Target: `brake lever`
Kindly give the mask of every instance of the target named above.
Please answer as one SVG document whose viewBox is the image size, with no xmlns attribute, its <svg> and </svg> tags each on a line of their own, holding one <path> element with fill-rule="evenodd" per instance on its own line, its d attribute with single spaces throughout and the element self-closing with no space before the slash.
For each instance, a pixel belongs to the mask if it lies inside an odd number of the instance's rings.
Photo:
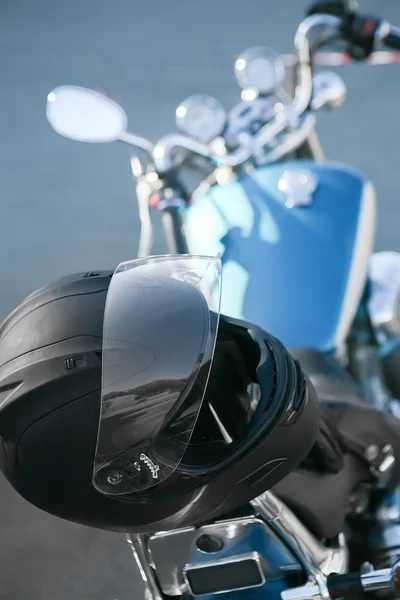
<svg viewBox="0 0 400 600">
<path fill-rule="evenodd" d="M 338 0 L 319 0 L 311 5 L 306 12 L 308 16 L 316 14 L 328 14 L 340 18 L 343 23 L 342 27 L 343 39 L 349 43 L 348 53 L 354 60 L 365 60 L 371 55 L 375 48 L 376 34 L 381 24 L 381 19 L 371 16 L 364 16 L 357 13 L 358 5 L 358 0 L 352 0 L 343 1 Z"/>
</svg>

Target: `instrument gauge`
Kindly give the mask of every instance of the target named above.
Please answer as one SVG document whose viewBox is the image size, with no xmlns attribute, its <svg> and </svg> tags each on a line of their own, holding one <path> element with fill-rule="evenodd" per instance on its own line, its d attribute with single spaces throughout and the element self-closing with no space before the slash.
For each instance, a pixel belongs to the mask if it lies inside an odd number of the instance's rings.
<svg viewBox="0 0 400 600">
<path fill-rule="evenodd" d="M 176 123 L 181 132 L 203 143 L 208 143 L 222 134 L 224 130 L 226 122 L 226 114 L 224 109 L 220 102 L 213 97 L 208 95 L 192 95 L 181 103 L 176 110 Z"/>
<path fill-rule="evenodd" d="M 253 47 L 245 51 L 236 59 L 234 67 L 235 75 L 239 86 L 244 90 L 250 88 L 255 88 L 260 95 L 266 95 L 275 92 L 281 85 L 285 78 L 285 65 L 281 56 L 273 49 L 266 47 Z"/>
</svg>

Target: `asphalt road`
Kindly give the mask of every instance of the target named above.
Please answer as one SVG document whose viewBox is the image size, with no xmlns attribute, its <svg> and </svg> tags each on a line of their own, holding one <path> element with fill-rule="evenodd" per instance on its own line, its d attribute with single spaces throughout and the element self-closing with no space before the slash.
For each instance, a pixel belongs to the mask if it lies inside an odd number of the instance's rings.
<svg viewBox="0 0 400 600">
<path fill-rule="evenodd" d="M 120 261 L 135 257 L 137 245 L 137 218 L 127 150 L 123 145 L 83 145 L 61 139 L 49 128 L 44 115 L 47 92 L 59 84 L 74 84 L 103 89 L 121 103 L 127 111 L 131 131 L 155 140 L 174 128 L 174 108 L 185 97 L 196 92 L 209 92 L 230 108 L 239 98 L 232 71 L 233 56 L 251 45 L 270 45 L 281 51 L 291 51 L 293 35 L 306 3 L 299 0 L 204 0 L 198 3 L 191 0 L 121 0 L 105 1 L 3 0 L 0 10 L 0 319 L 31 291 L 56 276 L 76 271 L 112 268 Z M 1 479 L 0 483 L 0 599 L 15 600 L 136 600 L 143 596 L 136 566 L 122 537 L 90 530 L 54 519 L 29 506 Z M 321 118 L 319 130 L 328 157 L 350 163 L 368 173 L 377 187 L 380 215 L 376 247 L 400 249 L 399 164 L 400 129 L 399 104 L 400 66 L 370 67 L 357 65 L 340 69 L 348 87 L 348 101 L 338 113 Z M 361 1 L 362 9 L 380 13 L 395 23 L 400 23 L 400 5 L 397 0 Z"/>
</svg>

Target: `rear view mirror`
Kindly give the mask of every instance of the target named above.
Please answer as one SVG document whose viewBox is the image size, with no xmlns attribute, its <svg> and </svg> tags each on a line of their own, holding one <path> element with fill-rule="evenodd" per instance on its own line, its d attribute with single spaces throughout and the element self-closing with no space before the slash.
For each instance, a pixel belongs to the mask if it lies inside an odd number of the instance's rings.
<svg viewBox="0 0 400 600">
<path fill-rule="evenodd" d="M 57 134 L 78 142 L 101 143 L 117 141 L 126 132 L 127 124 L 127 117 L 125 111 L 114 101 L 93 90 L 75 86 L 61 86 L 53 90 L 47 97 L 46 115 L 49 123 Z"/>
</svg>

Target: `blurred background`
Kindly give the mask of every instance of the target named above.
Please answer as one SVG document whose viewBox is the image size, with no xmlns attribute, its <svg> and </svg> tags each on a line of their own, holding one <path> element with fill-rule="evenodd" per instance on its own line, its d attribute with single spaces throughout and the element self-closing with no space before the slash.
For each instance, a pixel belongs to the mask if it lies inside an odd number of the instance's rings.
<svg viewBox="0 0 400 600">
<path fill-rule="evenodd" d="M 65 83 L 100 89 L 122 104 L 127 113 L 131 131 L 154 140 L 174 129 L 174 109 L 188 95 L 201 92 L 217 96 L 229 110 L 239 99 L 232 68 L 234 57 L 249 46 L 267 45 L 283 52 L 292 52 L 294 33 L 308 3 L 301 0 L 201 0 L 174 0 L 167 2 L 160 0 L 71 0 L 62 3 L 51 0 L 3 0 L 0 6 L 0 271 L 0 320 L 31 291 L 54 278 L 72 272 L 114 268 L 119 262 L 136 257 L 138 234 L 138 219 L 129 161 L 129 149 L 121 144 L 95 145 L 74 143 L 56 136 L 45 119 L 46 96 L 52 88 Z M 78 527 L 50 517 L 21 500 L 1 477 L 0 482 L 0 600 L 138 600 L 144 596 L 136 565 L 124 537 Z M 377 188 L 379 214 L 377 249 L 400 249 L 400 162 L 400 65 L 386 66 L 351 65 L 339 68 L 349 90 L 346 104 L 336 113 L 320 117 L 318 129 L 327 157 L 353 165 L 367 173 Z M 400 24 L 400 2 L 396 0 L 360 0 L 361 8 Z M 159 240 L 154 250 L 163 248 Z"/>
</svg>

